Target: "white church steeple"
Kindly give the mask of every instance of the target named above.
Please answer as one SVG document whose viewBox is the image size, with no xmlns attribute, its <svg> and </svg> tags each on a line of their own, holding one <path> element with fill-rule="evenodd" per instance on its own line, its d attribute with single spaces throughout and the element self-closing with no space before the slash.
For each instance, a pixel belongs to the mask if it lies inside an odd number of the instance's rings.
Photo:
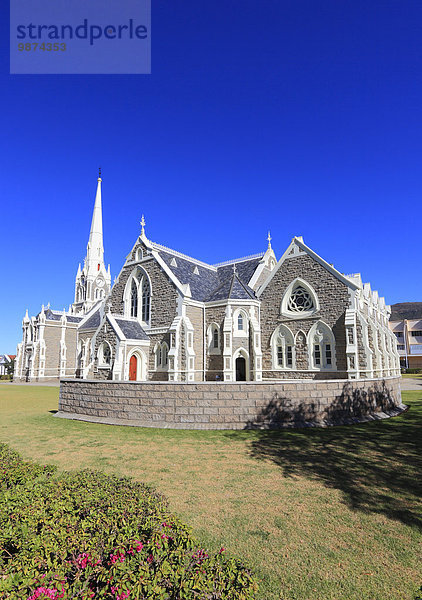
<svg viewBox="0 0 422 600">
<path fill-rule="evenodd" d="M 105 297 L 109 293 L 111 281 L 110 266 L 106 269 L 104 263 L 103 228 L 102 223 L 101 168 L 97 182 L 97 188 L 86 257 L 83 269 L 78 268 L 75 285 L 75 300 L 71 311 L 75 314 L 85 313 L 92 307 L 94 303 Z"/>
<path fill-rule="evenodd" d="M 101 176 L 101 169 L 100 169 L 97 181 L 97 188 L 93 214 L 87 250 L 87 255 L 85 260 L 85 264 L 89 270 L 93 267 L 98 269 L 98 264 L 102 264 L 104 255 L 103 240 L 102 215 L 101 184 L 102 181 Z"/>
</svg>

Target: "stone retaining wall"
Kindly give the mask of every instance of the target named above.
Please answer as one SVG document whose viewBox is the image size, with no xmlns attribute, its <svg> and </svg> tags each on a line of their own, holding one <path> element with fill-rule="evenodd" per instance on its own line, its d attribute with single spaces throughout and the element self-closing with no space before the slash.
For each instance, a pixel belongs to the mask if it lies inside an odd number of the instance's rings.
<svg viewBox="0 0 422 600">
<path fill-rule="evenodd" d="M 222 383 L 218 382 L 188 383 L 148 382 L 128 382 L 61 379 L 58 416 L 67 418 L 112 424 L 189 429 L 232 429 L 293 427 L 297 426 L 343 424 L 396 415 L 406 408 L 401 402 L 400 377 L 391 377 L 382 379 L 319 381 L 300 380 L 277 382 Z"/>
</svg>

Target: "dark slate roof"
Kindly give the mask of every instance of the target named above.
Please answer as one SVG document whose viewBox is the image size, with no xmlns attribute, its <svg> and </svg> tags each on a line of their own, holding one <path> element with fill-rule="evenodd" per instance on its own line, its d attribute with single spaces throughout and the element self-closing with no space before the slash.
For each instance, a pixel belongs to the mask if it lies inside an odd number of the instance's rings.
<svg viewBox="0 0 422 600">
<path fill-rule="evenodd" d="M 225 280 L 205 301 L 216 301 L 230 298 L 233 299 L 256 299 L 254 292 L 251 288 L 241 281 L 236 274 L 232 274 L 232 276 Z"/>
<path fill-rule="evenodd" d="M 78 323 L 82 320 L 83 317 L 81 317 L 70 315 L 66 315 L 66 317 L 67 321 L 71 322 Z"/>
<path fill-rule="evenodd" d="M 149 338 L 141 326 L 138 321 L 121 318 L 115 318 L 116 322 L 120 328 L 127 339 L 143 339 L 148 340 Z"/>
<path fill-rule="evenodd" d="M 390 321 L 400 321 L 405 319 L 410 320 L 422 319 L 422 302 L 406 302 L 402 303 L 396 303 L 391 306 L 391 311 Z"/>
<path fill-rule="evenodd" d="M 255 298 L 253 291 L 247 286 L 263 256 L 246 260 L 235 261 L 229 264 L 224 264 L 215 268 L 203 266 L 195 261 L 185 257 L 178 256 L 157 247 L 159 254 L 168 267 L 182 284 L 189 284 L 193 299 L 199 301 L 222 300 L 229 298 Z M 246 288 L 252 292 L 252 296 L 242 288 L 236 284 L 234 293 L 230 286 L 232 279 L 234 263 L 235 264 L 238 278 Z M 241 295 L 228 296 L 230 289 L 233 293 Z M 196 268 L 200 274 L 194 273 Z M 170 264 L 175 261 L 177 266 Z M 217 294 L 215 298 L 212 297 Z"/>
<path fill-rule="evenodd" d="M 217 272 L 213 269 L 202 266 L 193 261 L 174 255 L 164 251 L 159 251 L 161 257 L 180 282 L 183 284 L 189 284 L 192 294 L 192 298 L 199 301 L 203 301 L 219 284 Z M 176 261 L 177 266 L 170 265 L 173 259 Z M 194 274 L 195 266 L 200 274 Z"/>
<path fill-rule="evenodd" d="M 253 275 L 255 271 L 262 259 L 262 255 L 260 257 L 242 261 L 232 263 L 228 265 L 217 266 L 219 278 L 221 280 L 225 279 L 233 273 L 233 264 L 236 264 L 236 271 L 239 278 L 246 284 L 248 284 Z"/>
<path fill-rule="evenodd" d="M 82 330 L 91 329 L 97 329 L 99 326 L 101 321 L 100 317 L 100 313 L 99 308 L 84 324 L 80 326 L 81 331 Z"/>
<path fill-rule="evenodd" d="M 45 316 L 47 320 L 51 320 L 58 321 L 62 318 L 63 314 L 63 313 L 54 311 L 49 308 L 45 310 Z M 82 320 L 83 317 L 79 317 L 65 314 L 67 321 L 71 322 L 78 323 Z M 36 316 L 39 317 L 41 313 L 41 312 Z"/>
<path fill-rule="evenodd" d="M 46 319 L 51 320 L 55 320 L 59 321 L 61 319 L 62 315 L 62 314 L 57 313 L 48 308 L 49 309 L 45 310 L 45 315 Z"/>
</svg>

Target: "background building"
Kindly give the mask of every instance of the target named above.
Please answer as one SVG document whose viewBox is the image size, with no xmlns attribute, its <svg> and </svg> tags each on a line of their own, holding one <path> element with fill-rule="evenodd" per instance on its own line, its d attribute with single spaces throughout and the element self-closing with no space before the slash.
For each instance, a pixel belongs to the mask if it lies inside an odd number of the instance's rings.
<svg viewBox="0 0 422 600">
<path fill-rule="evenodd" d="M 13 375 L 13 364 L 14 360 L 16 357 L 16 355 L 0 355 L 0 376 L 3 375 Z"/>
<path fill-rule="evenodd" d="M 397 347 L 400 358 L 400 364 L 402 368 L 418 368 L 422 369 L 422 302 L 409 302 L 405 303 L 398 303 L 391 306 L 392 310 L 389 323 L 390 328 L 397 338 Z"/>
</svg>

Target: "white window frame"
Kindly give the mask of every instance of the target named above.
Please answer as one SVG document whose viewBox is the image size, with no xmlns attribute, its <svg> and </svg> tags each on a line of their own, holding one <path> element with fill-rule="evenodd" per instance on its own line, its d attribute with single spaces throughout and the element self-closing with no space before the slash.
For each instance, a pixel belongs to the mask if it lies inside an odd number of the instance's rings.
<svg viewBox="0 0 422 600">
<path fill-rule="evenodd" d="M 233 318 L 234 336 L 239 337 L 247 337 L 249 334 L 249 319 L 247 313 L 244 309 L 237 309 L 234 313 Z M 241 314 L 243 321 L 243 328 L 239 330 L 238 323 L 239 317 Z"/>
<path fill-rule="evenodd" d="M 208 350 L 208 354 L 221 354 L 221 333 L 220 328 L 217 323 L 211 323 L 208 328 L 207 332 Z M 216 332 L 218 336 L 218 343 L 217 347 L 214 346 L 215 334 Z"/>
<path fill-rule="evenodd" d="M 324 321 L 317 321 L 311 328 L 307 337 L 308 352 L 309 366 L 311 370 L 318 371 L 336 371 L 336 353 L 335 338 L 331 328 Z M 317 346 L 319 349 L 320 365 L 316 361 L 316 350 Z M 328 363 L 328 351 L 330 354 L 331 363 Z"/>
<path fill-rule="evenodd" d="M 136 318 L 143 327 L 150 327 L 151 319 L 152 297 L 152 288 L 151 281 L 146 271 L 140 267 L 136 267 L 128 279 L 125 288 L 123 296 L 124 306 L 124 315 L 127 317 L 132 317 Z M 149 295 L 148 320 L 144 322 L 143 317 L 144 308 L 143 304 L 143 287 L 144 281 L 147 282 L 149 289 Z M 135 282 L 137 293 L 137 315 L 135 316 L 131 314 L 132 310 L 132 303 L 131 299 L 132 293 L 132 282 Z"/>
<path fill-rule="evenodd" d="M 276 328 L 271 337 L 271 342 L 272 360 L 273 370 L 284 371 L 291 371 L 296 369 L 296 360 L 295 339 L 290 329 L 285 325 L 281 324 Z M 288 347 L 291 347 L 292 357 L 291 365 L 288 365 L 287 361 Z M 279 347 L 282 347 L 282 365 L 279 364 Z"/>
<path fill-rule="evenodd" d="M 168 369 L 169 361 L 169 345 L 165 342 L 157 343 L 154 350 L 155 356 L 155 366 L 156 370 L 161 371 Z"/>
<path fill-rule="evenodd" d="M 106 340 L 100 344 L 97 355 L 98 359 L 98 368 L 111 368 L 112 358 L 113 354 L 112 349 L 110 343 Z M 105 362 L 104 357 L 104 349 L 107 345 L 110 351 L 110 358 L 109 362 Z"/>
</svg>

